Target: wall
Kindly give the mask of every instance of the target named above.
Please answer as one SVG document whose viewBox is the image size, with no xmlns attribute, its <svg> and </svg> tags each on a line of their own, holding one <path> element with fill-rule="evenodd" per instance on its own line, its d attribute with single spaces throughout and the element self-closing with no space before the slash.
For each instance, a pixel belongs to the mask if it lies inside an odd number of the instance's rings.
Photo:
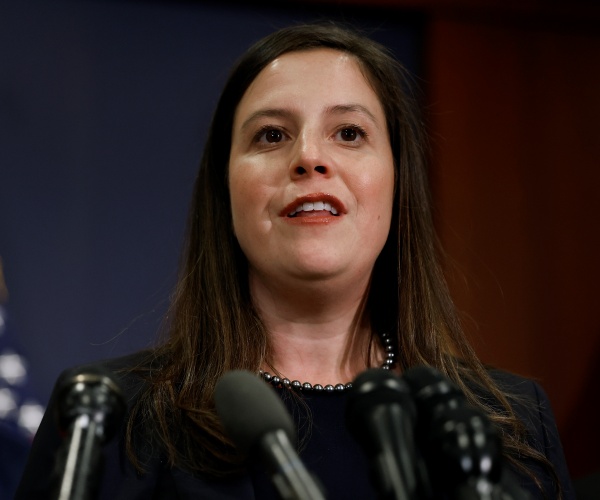
<svg viewBox="0 0 600 500">
<path fill-rule="evenodd" d="M 432 175 L 439 231 L 451 261 L 447 270 L 459 308 L 463 311 L 467 329 L 484 361 L 540 380 L 554 407 L 572 474 L 575 478 L 600 468 L 596 449 L 600 436 L 596 421 L 599 409 L 597 381 L 600 374 L 600 300 L 597 289 L 600 278 L 600 196 L 600 161 L 598 156 L 600 103 L 600 35 L 586 23 L 512 15 L 489 16 L 473 14 L 433 14 L 427 38 L 427 77 L 434 156 Z"/>
</svg>

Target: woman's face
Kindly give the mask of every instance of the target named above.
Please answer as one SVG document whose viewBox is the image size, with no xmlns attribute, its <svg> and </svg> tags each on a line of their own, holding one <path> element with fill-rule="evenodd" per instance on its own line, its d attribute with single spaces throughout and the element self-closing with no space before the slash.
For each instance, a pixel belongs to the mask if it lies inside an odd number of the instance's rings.
<svg viewBox="0 0 600 500">
<path fill-rule="evenodd" d="M 262 70 L 246 91 L 237 108 L 234 118 L 229 166 L 229 186 L 235 235 L 249 262 L 250 272 L 260 279 L 285 279 L 291 277 L 312 280 L 321 280 L 343 275 L 353 280 L 367 280 L 389 233 L 394 191 L 394 168 L 384 112 L 377 96 L 363 75 L 356 61 L 351 55 L 330 48 L 289 53 L 277 58 Z"/>
</svg>

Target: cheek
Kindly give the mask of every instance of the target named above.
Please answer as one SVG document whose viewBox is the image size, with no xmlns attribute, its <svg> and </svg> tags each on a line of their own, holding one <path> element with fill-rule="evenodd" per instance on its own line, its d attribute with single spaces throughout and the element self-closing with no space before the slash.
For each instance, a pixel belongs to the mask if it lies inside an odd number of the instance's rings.
<svg viewBox="0 0 600 500">
<path fill-rule="evenodd" d="M 390 218 L 393 202 L 395 176 L 393 167 L 385 165 L 372 165 L 371 168 L 365 169 L 357 180 L 358 188 L 364 205 L 369 207 L 373 214 L 379 219 L 384 220 Z"/>
<path fill-rule="evenodd" d="M 269 205 L 272 194 L 270 184 L 260 170 L 251 165 L 235 165 L 230 171 L 229 184 L 233 225 L 236 236 L 246 233 L 251 233 L 258 230 L 262 232 L 264 223 L 269 220 Z"/>
<path fill-rule="evenodd" d="M 389 235 L 390 228 L 392 217 L 394 190 L 394 176 L 393 167 L 387 169 L 379 169 L 377 175 L 370 176 L 368 182 L 365 182 L 365 188 L 363 192 L 363 199 L 366 209 L 366 217 L 363 218 L 363 234 L 365 238 L 372 242 L 372 249 L 378 255 L 385 243 Z"/>
<path fill-rule="evenodd" d="M 390 219 L 392 214 L 394 198 L 396 177 L 394 168 L 390 166 L 390 170 L 386 174 L 384 178 L 384 186 L 382 194 L 382 199 L 384 203 Z"/>
<path fill-rule="evenodd" d="M 248 175 L 248 171 L 238 165 L 230 168 L 229 179 L 229 183 L 231 210 L 234 233 L 238 239 L 248 228 L 251 207 L 255 206 L 253 199 L 253 188 Z"/>
</svg>

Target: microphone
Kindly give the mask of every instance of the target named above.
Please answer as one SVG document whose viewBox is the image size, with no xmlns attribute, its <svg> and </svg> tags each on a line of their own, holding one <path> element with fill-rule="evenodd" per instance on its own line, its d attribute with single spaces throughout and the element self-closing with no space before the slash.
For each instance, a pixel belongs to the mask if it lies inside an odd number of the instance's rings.
<svg viewBox="0 0 600 500">
<path fill-rule="evenodd" d="M 121 390 L 108 371 L 95 368 L 72 373 L 61 382 L 57 389 L 57 418 L 60 432 L 67 436 L 58 453 L 59 480 L 56 497 L 57 500 L 85 500 L 94 498 L 97 492 L 99 474 L 101 466 L 101 446 L 113 436 L 118 428 L 125 412 L 126 404 Z"/>
<path fill-rule="evenodd" d="M 402 377 L 409 387 L 415 402 L 419 416 L 417 424 L 417 430 L 426 430 L 432 425 L 432 421 L 441 414 L 448 410 L 461 407 L 466 404 L 466 398 L 460 389 L 452 382 L 438 371 L 430 367 L 422 365 L 414 367 L 404 372 Z"/>
<path fill-rule="evenodd" d="M 295 450 L 295 428 L 291 418 L 279 397 L 263 380 L 250 372 L 238 370 L 229 372 L 223 375 L 216 385 L 215 392 L 216 409 L 226 431 L 239 450 L 244 454 L 257 455 L 263 461 L 271 475 L 272 482 L 283 500 L 325 500 L 324 495 L 300 459 Z"/>
<path fill-rule="evenodd" d="M 416 411 L 409 388 L 402 379 L 387 370 L 379 369 L 369 369 L 359 375 L 352 384 L 346 409 L 346 419 L 348 428 L 368 456 L 371 475 L 381 499 L 400 500 L 409 500 L 416 499 L 418 486 L 416 470 L 417 464 L 413 434 Z"/>
<path fill-rule="evenodd" d="M 483 414 L 467 406 L 449 409 L 438 417 L 429 437 L 431 449 L 437 451 L 430 455 L 431 465 L 436 472 L 436 477 L 443 477 L 443 483 L 449 486 L 452 498 L 459 500 L 468 499 L 499 499 L 505 497 L 499 485 L 502 471 L 501 451 L 501 443 L 490 422 Z"/>
<path fill-rule="evenodd" d="M 503 469 L 502 443 L 495 427 L 483 412 L 469 405 L 464 395 L 457 386 L 439 372 L 430 367 L 420 366 L 406 371 L 403 376 L 413 393 L 419 416 L 419 422 L 416 428 L 417 439 L 425 456 L 431 476 L 436 479 L 436 483 L 449 489 L 450 498 L 460 500 L 526 500 L 528 495 L 507 477 Z"/>
</svg>

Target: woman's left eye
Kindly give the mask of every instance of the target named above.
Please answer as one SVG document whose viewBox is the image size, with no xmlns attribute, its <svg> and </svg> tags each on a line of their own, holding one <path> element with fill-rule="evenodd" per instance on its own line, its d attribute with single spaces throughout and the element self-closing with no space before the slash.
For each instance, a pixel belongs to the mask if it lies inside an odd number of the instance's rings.
<svg viewBox="0 0 600 500">
<path fill-rule="evenodd" d="M 355 142 L 366 137 L 366 132 L 360 127 L 352 125 L 354 126 L 347 126 L 342 128 L 338 131 L 336 135 L 338 135 L 341 140 L 345 142 Z"/>
</svg>

